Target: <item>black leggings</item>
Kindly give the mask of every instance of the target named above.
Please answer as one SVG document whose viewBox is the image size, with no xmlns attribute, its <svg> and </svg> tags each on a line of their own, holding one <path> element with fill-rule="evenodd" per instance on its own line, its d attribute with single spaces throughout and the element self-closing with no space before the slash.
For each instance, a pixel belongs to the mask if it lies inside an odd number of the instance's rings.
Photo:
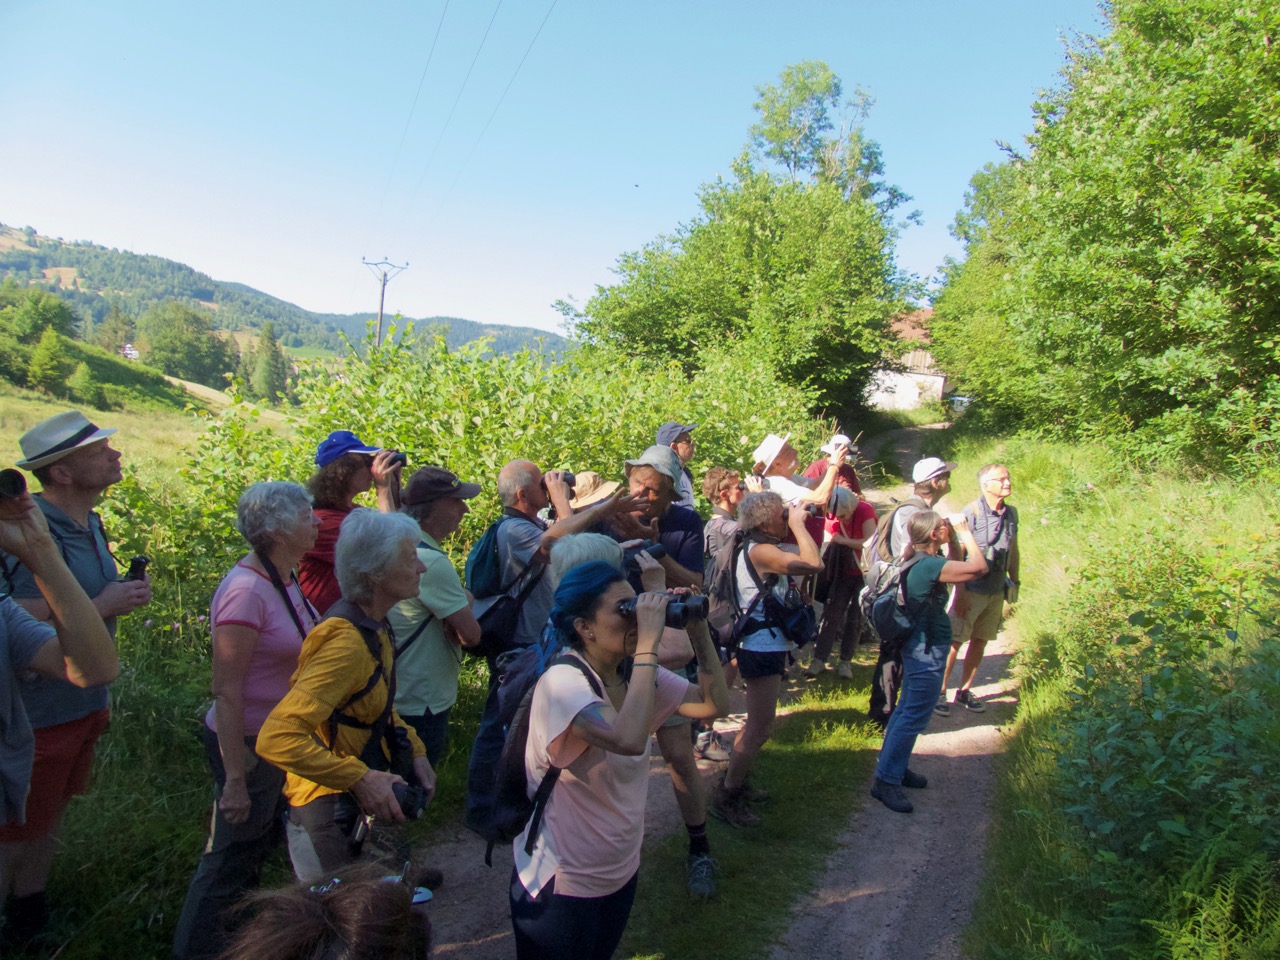
<svg viewBox="0 0 1280 960">
<path fill-rule="evenodd" d="M 537 898 L 531 897 L 519 879 L 518 872 L 513 869 L 509 896 L 517 960 L 609 960 L 615 951 L 627 924 L 636 892 L 637 876 L 633 875 L 617 892 L 601 897 L 588 898 L 557 895 L 554 891 L 554 879 L 544 887 Z"/>
</svg>

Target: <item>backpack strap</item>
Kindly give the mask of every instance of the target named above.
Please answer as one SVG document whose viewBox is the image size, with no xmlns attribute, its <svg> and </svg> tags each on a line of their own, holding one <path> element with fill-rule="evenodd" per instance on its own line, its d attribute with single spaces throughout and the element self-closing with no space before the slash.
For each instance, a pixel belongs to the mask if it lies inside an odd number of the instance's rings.
<svg viewBox="0 0 1280 960">
<path fill-rule="evenodd" d="M 361 625 L 359 621 L 366 616 L 356 605 L 342 598 L 331 607 L 324 619 L 344 619 L 359 632 L 374 662 L 374 667 L 363 687 L 334 709 L 328 720 L 329 738 L 328 750 L 334 751 L 339 726 L 368 730 L 370 734 L 358 758 L 372 769 L 386 770 L 388 762 L 382 751 L 382 742 L 388 733 L 387 727 L 393 711 L 396 686 L 394 664 L 389 674 L 383 668 L 380 643 L 377 632 Z M 351 706 L 366 697 L 383 679 L 386 674 L 388 690 L 383 710 L 373 722 L 362 721 L 347 711 Z M 392 637 L 393 650 L 395 645 Z"/>
<path fill-rule="evenodd" d="M 520 594 L 516 598 L 518 603 L 522 603 L 537 583 L 545 573 L 547 565 L 542 563 L 537 564 L 530 562 L 524 568 L 505 584 L 501 584 L 496 596 L 506 595 L 536 567 L 534 578 L 526 585 L 522 587 Z M 518 519 L 530 524 L 534 522 L 522 513 L 513 510 L 507 513 L 496 522 L 501 523 L 508 519 Z M 495 550 L 499 547 L 499 543 L 495 535 Z"/>
</svg>

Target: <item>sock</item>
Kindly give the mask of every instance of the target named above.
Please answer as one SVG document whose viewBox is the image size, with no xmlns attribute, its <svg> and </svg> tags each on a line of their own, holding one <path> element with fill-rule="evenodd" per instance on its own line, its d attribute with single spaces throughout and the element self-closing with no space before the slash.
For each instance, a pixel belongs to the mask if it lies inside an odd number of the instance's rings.
<svg viewBox="0 0 1280 960">
<path fill-rule="evenodd" d="M 710 855 L 710 848 L 706 830 L 706 824 L 705 819 L 700 825 L 686 825 L 689 838 L 689 856 Z"/>
<path fill-rule="evenodd" d="M 5 926 L 4 931 L 7 939 L 16 944 L 26 943 L 42 932 L 49 918 L 49 911 L 45 891 L 40 891 L 26 896 L 11 896 L 5 908 Z"/>
</svg>

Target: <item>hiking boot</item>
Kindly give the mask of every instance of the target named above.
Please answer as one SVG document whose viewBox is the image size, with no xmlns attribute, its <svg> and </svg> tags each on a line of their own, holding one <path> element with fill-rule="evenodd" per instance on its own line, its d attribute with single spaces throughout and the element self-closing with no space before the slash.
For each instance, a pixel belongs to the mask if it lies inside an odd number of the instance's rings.
<svg viewBox="0 0 1280 960">
<path fill-rule="evenodd" d="M 904 773 L 901 786 L 910 789 L 925 789 L 927 786 L 927 778 L 908 769 Z"/>
<path fill-rule="evenodd" d="M 945 698 L 945 693 L 939 697 L 933 711 L 938 715 L 944 717 L 949 717 L 951 713 L 951 709 L 950 705 Z"/>
<path fill-rule="evenodd" d="M 716 762 L 727 762 L 730 758 L 730 752 L 721 744 L 714 730 L 707 730 L 698 734 L 693 748 L 693 752 L 696 758 Z"/>
<path fill-rule="evenodd" d="M 708 854 L 689 855 L 687 862 L 686 885 L 690 894 L 707 898 L 715 896 L 717 891 L 716 876 L 718 869 L 717 861 Z"/>
<path fill-rule="evenodd" d="M 722 783 L 714 792 L 711 808 L 711 813 L 726 824 L 736 828 L 749 828 L 757 826 L 761 823 L 761 818 L 748 807 L 743 788 L 731 789 L 724 787 Z"/>
<path fill-rule="evenodd" d="M 974 696 L 970 690 L 962 689 L 956 691 L 954 703 L 965 706 L 970 711 L 976 713 L 980 713 L 985 711 L 985 707 L 981 700 Z"/>
<path fill-rule="evenodd" d="M 910 813 L 913 809 L 913 804 L 903 794 L 901 786 L 888 783 L 877 777 L 869 793 L 872 797 L 880 801 L 892 811 L 902 813 Z"/>
<path fill-rule="evenodd" d="M 746 802 L 755 804 L 766 803 L 772 799 L 771 794 L 765 789 L 754 786 L 748 778 L 744 780 L 741 789 Z"/>
<path fill-rule="evenodd" d="M 804 674 L 809 677 L 816 677 L 822 674 L 827 668 L 825 661 L 815 656 L 804 670 Z"/>
<path fill-rule="evenodd" d="M 853 674 L 851 661 L 845 660 L 840 660 L 837 670 L 839 679 L 850 680 L 853 678 Z"/>
</svg>

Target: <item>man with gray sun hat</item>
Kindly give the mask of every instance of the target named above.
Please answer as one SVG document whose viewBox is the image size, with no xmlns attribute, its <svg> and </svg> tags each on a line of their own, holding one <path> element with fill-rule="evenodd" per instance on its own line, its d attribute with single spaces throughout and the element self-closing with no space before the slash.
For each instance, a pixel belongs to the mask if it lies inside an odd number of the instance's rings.
<svg viewBox="0 0 1280 960">
<path fill-rule="evenodd" d="M 29 937 L 38 933 L 48 914 L 45 891 L 56 849 L 62 816 L 71 797 L 87 790 L 95 745 L 108 724 L 110 699 L 105 684 L 82 686 L 63 679 L 33 675 L 22 678 L 21 697 L 35 734 L 36 748 L 25 824 L 0 826 L 0 848 L 6 885 L 12 884 L 8 926 Z M 32 473 L 42 488 L 33 498 L 64 561 L 114 640 L 117 618 L 151 602 L 150 579 L 122 580 L 99 514 L 93 509 L 102 494 L 122 478 L 120 456 L 108 440 L 117 430 L 99 427 L 77 410 L 46 419 L 24 433 L 18 441 L 24 457 L 16 465 Z M 38 621 L 56 623 L 55 612 L 38 581 L 37 572 L 21 558 L 0 553 L 4 576 L 12 598 Z"/>
</svg>

